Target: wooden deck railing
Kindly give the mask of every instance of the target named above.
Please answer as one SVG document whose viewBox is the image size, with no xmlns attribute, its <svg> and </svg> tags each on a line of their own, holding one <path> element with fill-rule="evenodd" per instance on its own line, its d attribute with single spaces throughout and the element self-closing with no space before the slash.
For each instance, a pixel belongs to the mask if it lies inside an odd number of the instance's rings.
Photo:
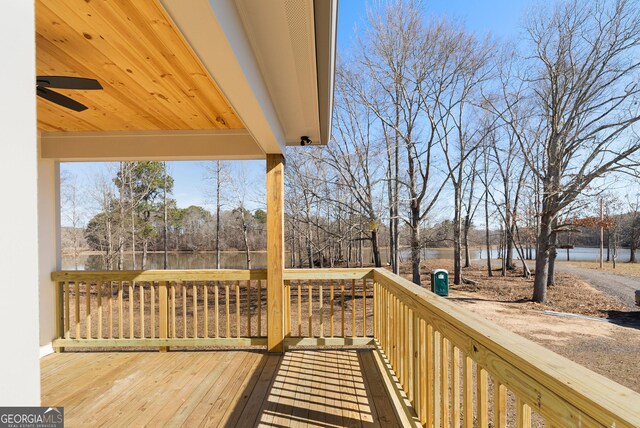
<svg viewBox="0 0 640 428">
<path fill-rule="evenodd" d="M 260 270 L 210 270 L 206 271 L 162 271 L 60 272 L 51 274 L 57 285 L 58 338 L 53 344 L 57 347 L 121 347 L 212 346 L 235 346 L 264 345 L 266 341 L 266 271 Z"/>
<path fill-rule="evenodd" d="M 437 427 L 507 427 L 553 426 L 558 427 L 640 427 L 640 395 L 536 344 L 483 319 L 383 269 L 375 269 L 374 274 L 375 336 L 382 352 L 423 425 Z"/>
<path fill-rule="evenodd" d="M 373 322 L 374 314 L 372 269 L 291 269 L 285 271 L 285 345 L 364 345 L 373 343 Z"/>
<path fill-rule="evenodd" d="M 430 427 L 524 427 L 537 426 L 582 427 L 602 426 L 618 428 L 640 426 L 640 395 L 584 368 L 534 343 L 495 325 L 383 269 L 302 269 L 284 271 L 284 346 L 307 345 L 375 345 L 381 369 L 387 371 L 418 416 L 414 422 Z M 55 348 L 76 347 L 178 347 L 267 345 L 266 270 L 210 270 L 205 271 L 61 272 L 51 274 L 57 290 L 58 338 L 54 342 Z"/>
<path fill-rule="evenodd" d="M 152 347 L 185 346 L 192 347 L 265 345 L 267 332 L 266 270 L 210 270 L 196 271 L 162 270 L 158 271 L 110 271 L 102 272 L 76 271 L 56 272 L 51 275 L 57 287 L 58 338 L 54 342 L 55 348 L 86 347 Z M 288 270 L 285 274 L 285 345 L 316 345 L 371 344 L 373 339 L 373 286 L 371 269 L 334 269 L 330 271 L 314 270 Z"/>
</svg>

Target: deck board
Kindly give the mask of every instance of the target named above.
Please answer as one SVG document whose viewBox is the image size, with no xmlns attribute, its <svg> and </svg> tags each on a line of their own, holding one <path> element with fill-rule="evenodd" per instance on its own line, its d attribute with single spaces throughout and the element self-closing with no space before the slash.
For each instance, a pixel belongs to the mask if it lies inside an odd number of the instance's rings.
<svg viewBox="0 0 640 428">
<path fill-rule="evenodd" d="M 41 359 L 42 405 L 65 406 L 65 426 L 182 426 L 231 427 L 235 426 L 288 427 L 355 427 L 400 426 L 369 350 L 294 350 L 280 356 L 256 351 L 158 352 L 65 353 L 50 355 Z"/>
</svg>

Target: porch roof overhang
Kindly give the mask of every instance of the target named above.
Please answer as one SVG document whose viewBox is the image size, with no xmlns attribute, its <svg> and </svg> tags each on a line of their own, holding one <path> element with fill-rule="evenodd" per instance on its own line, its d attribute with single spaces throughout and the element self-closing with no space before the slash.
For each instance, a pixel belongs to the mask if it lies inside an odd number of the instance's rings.
<svg viewBox="0 0 640 428">
<path fill-rule="evenodd" d="M 307 136 L 317 144 L 326 144 L 330 134 L 336 38 L 337 0 L 280 0 L 272 2 L 257 2 L 249 0 L 148 0 L 61 2 L 36 0 L 36 66 L 38 75 L 62 75 L 95 78 L 105 87 L 103 91 L 56 90 L 90 107 L 79 114 L 38 98 L 38 121 L 43 157 L 66 161 L 157 159 L 263 159 L 267 153 L 282 153 L 286 145 L 299 144 L 301 136 Z"/>
</svg>

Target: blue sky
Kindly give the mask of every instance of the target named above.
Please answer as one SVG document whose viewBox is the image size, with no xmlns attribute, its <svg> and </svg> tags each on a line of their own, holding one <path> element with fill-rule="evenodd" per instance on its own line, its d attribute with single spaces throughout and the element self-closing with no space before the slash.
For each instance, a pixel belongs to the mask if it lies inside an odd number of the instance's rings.
<svg viewBox="0 0 640 428">
<path fill-rule="evenodd" d="M 533 2 L 525 0 L 493 0 L 489 1 L 469 0 L 432 0 L 425 3 L 427 14 L 445 15 L 461 20 L 466 24 L 467 28 L 481 35 L 490 32 L 501 39 L 517 38 L 524 15 Z M 169 170 L 174 179 L 174 192 L 172 196 L 176 199 L 179 207 L 187 207 L 191 205 L 199 205 L 206 206 L 208 201 L 207 192 L 208 183 L 205 179 L 206 171 L 205 162 L 170 162 Z M 366 25 L 366 6 L 380 0 L 339 0 L 338 31 L 338 51 L 348 49 L 352 42 L 355 28 Z M 77 177 L 79 183 L 91 183 L 95 175 L 108 167 L 104 164 L 88 163 L 66 163 L 61 165 L 62 171 L 69 171 Z M 253 186 L 264 186 L 264 161 L 245 161 L 244 169 L 250 177 Z"/>
</svg>

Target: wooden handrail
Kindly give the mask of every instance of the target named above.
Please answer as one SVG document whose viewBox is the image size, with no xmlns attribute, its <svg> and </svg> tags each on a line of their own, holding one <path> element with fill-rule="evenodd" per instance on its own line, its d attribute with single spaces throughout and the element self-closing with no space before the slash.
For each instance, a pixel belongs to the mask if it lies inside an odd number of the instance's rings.
<svg viewBox="0 0 640 428">
<path fill-rule="evenodd" d="M 246 270 L 224 269 L 221 270 L 211 269 L 209 270 L 149 270 L 127 271 L 60 271 L 51 273 L 51 280 L 56 282 L 91 281 L 138 281 L 142 282 L 173 281 L 217 281 L 240 280 L 265 280 L 267 275 L 267 270 Z"/>
<path fill-rule="evenodd" d="M 266 280 L 267 271 L 263 269 L 242 270 L 234 269 L 209 269 L 207 270 L 148 270 L 126 271 L 60 271 L 51 273 L 51 280 L 56 282 L 91 281 L 213 281 L 236 280 Z M 284 280 L 357 279 L 372 278 L 372 268 L 332 268 L 330 269 L 285 269 L 284 274 Z"/>
<path fill-rule="evenodd" d="M 520 406 L 523 402 L 553 424 L 564 427 L 581 426 L 640 427 L 640 395 L 545 348 L 463 309 L 451 302 L 383 269 L 374 269 L 374 282 L 380 287 L 376 292 L 377 297 L 386 290 L 400 305 L 394 316 L 402 320 L 406 318 L 406 310 L 427 323 L 428 327 L 439 333 L 440 339 L 432 346 L 439 349 L 438 354 L 444 355 L 443 345 L 448 341 L 476 363 L 481 370 L 489 373 L 494 380 L 514 393 Z M 394 367 L 402 383 L 412 376 L 403 376 L 412 365 L 402 360 L 408 349 L 401 349 L 399 357 L 389 356 L 390 360 L 397 362 Z M 385 303 L 377 299 L 378 317 L 390 316 L 384 314 L 390 306 L 383 307 Z M 504 389 L 496 388 L 500 394 L 496 400 L 497 404 L 504 402 Z M 399 338 L 399 342 L 408 348 L 409 337 Z M 406 335 L 409 331 L 403 325 L 398 329 Z M 479 420 L 483 426 L 486 415 L 479 414 Z M 481 412 L 485 411 L 486 403 L 480 403 Z M 486 390 L 486 385 L 480 385 L 477 391 Z M 480 394 L 482 402 L 487 399 L 484 392 Z M 494 411 L 494 417 L 503 418 L 499 413 Z M 437 368 L 438 362 L 429 361 Z M 483 373 L 479 378 L 486 383 Z M 412 367 L 421 367 L 420 361 Z M 416 402 L 414 407 L 419 408 L 421 404 Z M 415 348 L 422 348 L 422 344 L 417 344 Z M 376 336 L 378 340 L 386 338 Z M 497 425 L 502 426 L 501 419 Z"/>
</svg>

